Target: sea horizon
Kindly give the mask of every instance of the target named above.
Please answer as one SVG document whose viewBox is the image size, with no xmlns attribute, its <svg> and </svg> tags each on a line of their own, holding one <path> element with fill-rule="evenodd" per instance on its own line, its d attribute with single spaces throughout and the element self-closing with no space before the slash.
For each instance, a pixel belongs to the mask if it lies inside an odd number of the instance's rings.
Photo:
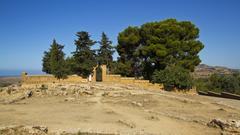
<svg viewBox="0 0 240 135">
<path fill-rule="evenodd" d="M 37 74 L 46 74 L 40 70 L 30 70 L 32 69 L 28 70 L 21 70 L 15 69 L 17 70 L 12 70 L 0 69 L 0 77 L 20 77 L 23 71 L 24 72 L 25 72 L 31 75 L 32 74 L 36 75 Z"/>
</svg>

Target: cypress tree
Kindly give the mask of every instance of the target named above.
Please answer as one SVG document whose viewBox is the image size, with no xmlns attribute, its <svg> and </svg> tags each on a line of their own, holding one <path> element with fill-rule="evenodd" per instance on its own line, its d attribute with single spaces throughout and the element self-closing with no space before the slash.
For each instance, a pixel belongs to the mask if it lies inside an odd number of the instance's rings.
<svg viewBox="0 0 240 135">
<path fill-rule="evenodd" d="M 51 46 L 50 52 L 50 57 L 51 71 L 54 76 L 59 79 L 63 79 L 67 78 L 66 66 L 64 57 L 65 55 L 63 51 L 61 50 L 65 47 L 64 46 L 57 43 L 55 39 L 54 38 L 53 43 Z"/>
<path fill-rule="evenodd" d="M 43 68 L 42 70 L 47 73 L 52 74 L 58 79 L 63 79 L 67 78 L 66 62 L 65 61 L 64 57 L 65 55 L 63 51 L 64 46 L 57 43 L 55 39 L 54 39 L 52 44 L 49 50 L 44 52 L 44 56 L 42 62 L 43 60 Z"/>
<path fill-rule="evenodd" d="M 105 64 L 109 66 L 112 62 L 113 61 L 113 57 L 112 56 L 114 52 L 113 49 L 112 45 L 112 41 L 110 41 L 106 34 L 103 31 L 101 39 L 102 40 L 98 43 L 100 44 L 100 48 L 98 54 L 98 60 L 99 64 Z"/>
<path fill-rule="evenodd" d="M 91 50 L 91 46 L 95 44 L 95 41 L 94 41 L 90 39 L 90 35 L 85 31 L 80 31 L 82 32 L 77 32 L 76 36 L 79 38 L 76 41 L 75 39 L 76 50 L 77 51 L 73 52 L 73 57 L 75 62 L 74 69 L 74 73 L 81 76 L 86 77 L 92 73 L 93 69 L 96 65 L 96 61 L 95 52 L 94 50 Z"/>
<path fill-rule="evenodd" d="M 44 55 L 42 61 L 42 71 L 48 74 L 51 74 L 50 60 L 50 52 L 48 51 L 44 51 Z"/>
</svg>

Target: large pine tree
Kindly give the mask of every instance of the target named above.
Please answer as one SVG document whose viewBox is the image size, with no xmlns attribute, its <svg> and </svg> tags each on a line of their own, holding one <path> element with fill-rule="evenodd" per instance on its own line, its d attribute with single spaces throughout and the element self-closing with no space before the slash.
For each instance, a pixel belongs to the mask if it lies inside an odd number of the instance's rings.
<svg viewBox="0 0 240 135">
<path fill-rule="evenodd" d="M 112 56 L 114 52 L 113 49 L 112 45 L 112 41 L 110 41 L 106 34 L 103 31 L 101 39 L 102 40 L 98 43 L 100 44 L 100 48 L 98 54 L 98 60 L 99 64 L 105 64 L 109 66 L 112 62 L 113 61 L 113 57 Z"/>
<path fill-rule="evenodd" d="M 92 73 L 94 66 L 96 66 L 96 62 L 95 51 L 93 50 L 91 50 L 91 46 L 95 44 L 95 41 L 91 40 L 89 35 L 88 32 L 82 31 L 81 32 L 77 32 L 76 36 L 79 38 L 76 41 L 75 39 L 76 50 L 77 51 L 73 52 L 73 56 L 75 63 L 74 69 L 74 73 L 81 76 L 86 77 L 90 74 Z"/>
<path fill-rule="evenodd" d="M 178 21 L 175 19 L 168 19 L 163 21 L 146 23 L 138 27 L 129 27 L 119 33 L 118 37 L 118 41 L 117 50 L 120 56 L 119 60 L 120 66 L 125 65 L 121 67 L 129 67 L 128 69 L 127 76 L 133 76 L 136 71 L 134 68 L 137 67 L 142 70 L 140 72 L 145 79 L 152 79 L 153 72 L 156 70 L 163 70 L 169 66 L 178 66 L 191 71 L 194 71 L 195 66 L 197 66 L 201 61 L 199 57 L 199 53 L 204 47 L 203 43 L 199 39 L 199 30 L 192 22 L 186 21 Z M 126 74 L 125 70 L 123 70 L 122 75 Z"/>
</svg>

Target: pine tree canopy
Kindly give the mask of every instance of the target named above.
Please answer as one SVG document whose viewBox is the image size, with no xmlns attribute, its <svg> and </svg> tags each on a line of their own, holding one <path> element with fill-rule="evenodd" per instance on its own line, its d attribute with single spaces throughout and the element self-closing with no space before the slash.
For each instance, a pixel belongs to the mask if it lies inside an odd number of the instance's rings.
<svg viewBox="0 0 240 135">
<path fill-rule="evenodd" d="M 132 63 L 132 70 L 130 70 L 129 74 L 135 74 L 134 67 L 139 66 L 139 68 L 142 68 L 142 75 L 147 79 L 151 79 L 152 74 L 156 69 L 161 70 L 165 69 L 169 65 L 173 65 L 180 66 L 193 72 L 196 65 L 197 66 L 201 61 L 198 54 L 203 48 L 204 46 L 201 41 L 198 40 L 199 34 L 199 29 L 195 25 L 188 21 L 178 21 L 175 19 L 168 19 L 163 21 L 146 23 L 139 27 L 129 27 L 119 33 L 118 37 L 118 41 L 117 50 L 120 56 L 119 61 L 123 63 Z"/>
</svg>

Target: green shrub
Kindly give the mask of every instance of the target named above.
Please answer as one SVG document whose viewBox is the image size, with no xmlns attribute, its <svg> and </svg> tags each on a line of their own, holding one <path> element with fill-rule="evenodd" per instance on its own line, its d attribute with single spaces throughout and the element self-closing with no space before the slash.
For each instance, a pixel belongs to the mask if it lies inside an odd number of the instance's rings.
<svg viewBox="0 0 240 135">
<path fill-rule="evenodd" d="M 210 91 L 219 92 L 219 93 L 224 91 L 225 92 L 233 93 L 238 94 L 240 94 L 240 77 L 239 73 L 235 74 L 231 74 L 227 75 L 223 74 L 214 74 L 212 75 L 208 78 L 200 78 L 195 80 L 195 85 L 198 91 L 200 90 L 203 91 Z"/>
<path fill-rule="evenodd" d="M 207 78 L 197 78 L 199 79 L 195 79 L 194 82 L 194 86 L 195 86 L 197 91 L 209 91 L 209 79 Z"/>
<path fill-rule="evenodd" d="M 163 83 L 165 89 L 168 90 L 174 90 L 172 89 L 176 88 L 180 90 L 188 90 L 192 88 L 193 84 L 192 78 L 190 74 L 190 71 L 181 67 L 177 66 L 173 66 L 171 67 L 167 67 L 166 69 L 158 71 L 158 70 L 155 71 L 152 78 L 154 83 Z"/>
<path fill-rule="evenodd" d="M 224 91 L 232 93 L 236 93 L 237 90 L 239 90 L 239 84 L 238 80 L 235 76 L 231 75 L 226 75 L 214 74 L 208 79 L 210 80 L 210 84 L 209 88 L 215 91 Z"/>
</svg>

